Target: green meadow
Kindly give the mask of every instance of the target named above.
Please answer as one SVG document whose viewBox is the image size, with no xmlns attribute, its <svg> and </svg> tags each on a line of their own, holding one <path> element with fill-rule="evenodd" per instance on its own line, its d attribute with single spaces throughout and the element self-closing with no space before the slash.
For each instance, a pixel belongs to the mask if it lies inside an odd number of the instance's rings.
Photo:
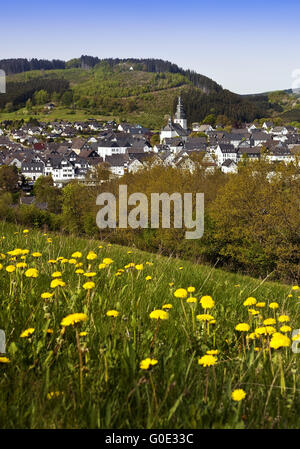
<svg viewBox="0 0 300 449">
<path fill-rule="evenodd" d="M 0 428 L 88 428 L 125 429 L 160 428 L 164 429 L 229 428 L 297 428 L 300 424 L 300 382 L 299 378 L 300 356 L 292 350 L 298 346 L 292 339 L 292 330 L 299 328 L 299 301 L 300 291 L 297 287 L 270 282 L 266 279 L 256 279 L 192 263 L 98 241 L 52 234 L 0 223 L 0 327 L 6 333 L 6 351 L 0 355 Z"/>
</svg>

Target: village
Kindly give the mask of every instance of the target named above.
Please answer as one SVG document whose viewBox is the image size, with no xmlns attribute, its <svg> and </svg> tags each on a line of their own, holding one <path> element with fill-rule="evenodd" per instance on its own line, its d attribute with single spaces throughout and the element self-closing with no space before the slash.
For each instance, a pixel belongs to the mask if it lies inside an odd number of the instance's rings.
<svg viewBox="0 0 300 449">
<path fill-rule="evenodd" d="M 253 123 L 245 123 L 242 128 L 223 129 L 219 126 L 214 127 L 208 124 L 193 123 L 192 128 L 188 129 L 186 116 L 180 96 L 174 117 L 170 117 L 166 126 L 161 129 L 156 144 L 151 138 L 155 134 L 140 125 L 113 121 L 103 122 L 90 119 L 84 122 L 71 122 L 63 121 L 47 123 L 39 122 L 32 126 L 26 123 L 18 129 L 10 129 L 7 122 L 0 123 L 0 165 L 15 165 L 26 180 L 30 186 L 41 176 L 52 176 L 55 186 L 62 187 L 71 180 L 86 182 L 87 175 L 104 162 L 112 177 L 120 177 L 127 173 L 135 173 L 149 163 L 175 167 L 193 172 L 195 168 L 194 154 L 199 155 L 203 167 L 209 171 L 220 170 L 225 173 L 233 173 L 237 171 L 239 162 L 243 160 L 259 160 L 263 155 L 273 163 L 282 162 L 288 163 L 296 160 L 296 156 L 300 149 L 300 131 L 292 126 L 276 126 L 270 121 L 265 121 L 261 127 Z"/>
</svg>

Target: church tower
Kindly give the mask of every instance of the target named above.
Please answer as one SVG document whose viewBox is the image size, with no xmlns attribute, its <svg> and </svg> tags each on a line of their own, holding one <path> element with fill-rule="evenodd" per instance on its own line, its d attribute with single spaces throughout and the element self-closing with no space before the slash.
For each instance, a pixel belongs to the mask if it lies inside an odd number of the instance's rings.
<svg viewBox="0 0 300 449">
<path fill-rule="evenodd" d="M 174 118 L 174 123 L 181 125 L 182 128 L 186 130 L 187 130 L 187 122 L 186 117 L 181 101 L 181 96 L 178 97 L 178 102 L 176 112 Z"/>
</svg>

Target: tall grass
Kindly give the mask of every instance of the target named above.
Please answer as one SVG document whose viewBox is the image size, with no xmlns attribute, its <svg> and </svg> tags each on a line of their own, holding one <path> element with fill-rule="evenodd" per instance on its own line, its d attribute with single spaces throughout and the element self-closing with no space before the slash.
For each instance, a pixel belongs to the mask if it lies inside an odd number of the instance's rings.
<svg viewBox="0 0 300 449">
<path fill-rule="evenodd" d="M 248 335 L 267 318 L 275 316 L 277 332 L 282 325 L 277 319 L 282 314 L 290 316 L 290 328 L 297 328 L 299 321 L 299 293 L 289 286 L 261 281 L 184 261 L 170 259 L 129 248 L 88 240 L 46 235 L 33 230 L 24 235 L 23 229 L 1 223 L 0 228 L 0 251 L 2 255 L 0 275 L 0 328 L 6 332 L 7 354 L 1 354 L 9 359 L 10 363 L 0 363 L 0 428 L 285 428 L 299 427 L 299 355 L 293 353 L 290 347 L 275 349 L 269 347 L 270 336 L 250 339 L 234 329 L 239 322 L 249 323 L 251 328 Z M 257 316 L 251 316 L 243 303 L 250 296 L 267 303 Z M 196 304 L 174 296 L 175 289 L 195 286 L 195 292 L 187 294 L 197 298 Z M 214 366 L 205 367 L 198 364 L 198 360 L 210 349 L 218 349 Z M 61 325 L 62 318 L 74 313 L 87 314 L 87 320 L 65 327 Z M 151 319 L 148 314 L 166 304 L 173 304 L 166 320 Z M 54 271 L 60 271 L 65 287 L 49 288 Z M 202 295 L 210 295 L 216 304 L 212 309 L 204 310 L 199 302 Z M 29 253 L 22 259 L 6 254 L 15 248 L 28 249 Z M 200 321 L 196 317 L 205 312 L 211 314 L 216 320 L 215 325 Z M 158 362 L 149 370 L 140 369 L 140 362 L 148 357 Z M 235 389 L 243 389 L 247 396 L 238 403 L 230 396 Z M 82 252 L 81 267 L 69 262 L 75 251 Z M 9 273 L 5 268 L 10 265 L 17 265 L 21 260 L 28 265 Z M 37 268 L 39 277 L 29 279 L 25 274 L 28 268 Z M 87 272 L 96 272 L 96 276 L 89 278 L 74 272 L 79 268 Z M 94 281 L 95 287 L 88 291 L 82 287 L 86 281 Z M 33 327 L 34 333 L 21 339 L 21 332 Z M 99 270 L 99 265 L 106 257 L 114 261 Z M 40 298 L 43 292 L 55 293 L 49 300 Z M 280 307 L 274 311 L 267 306 L 276 300 Z M 98 256 L 93 260 L 85 259 L 90 250 Z M 112 317 L 105 315 L 110 310 L 119 311 L 118 316 Z M 42 257 L 33 257 L 33 252 L 40 252 Z M 137 264 L 144 264 L 141 271 L 136 268 Z M 124 268 L 131 262 L 136 266 Z"/>
</svg>

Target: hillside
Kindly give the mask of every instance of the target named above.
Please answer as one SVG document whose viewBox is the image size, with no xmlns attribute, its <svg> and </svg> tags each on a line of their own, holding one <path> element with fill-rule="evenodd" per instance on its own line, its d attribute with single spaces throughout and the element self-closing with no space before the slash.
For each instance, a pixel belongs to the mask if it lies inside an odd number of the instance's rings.
<svg viewBox="0 0 300 449">
<path fill-rule="evenodd" d="M 298 427 L 299 393 L 299 380 L 295 373 L 299 367 L 299 356 L 291 351 L 291 331 L 299 323 L 298 288 L 259 280 L 211 268 L 94 240 L 88 240 L 40 232 L 0 223 L 0 297 L 2 308 L 0 327 L 6 334 L 7 352 L 0 357 L 1 378 L 0 417 L 1 428 L 117 428 L 289 428 Z"/>
<path fill-rule="evenodd" d="M 266 107 L 266 103 L 272 104 L 273 109 L 276 110 L 276 115 L 283 120 L 284 123 L 291 122 L 300 122 L 300 93 L 289 89 L 286 90 L 278 91 L 273 91 L 255 95 L 249 95 L 243 96 L 247 99 L 254 102 L 261 107 Z"/>
<path fill-rule="evenodd" d="M 101 61 L 97 58 L 81 57 L 81 59 L 68 61 L 63 68 L 60 61 L 57 69 L 29 70 L 34 66 L 49 67 L 45 62 L 27 65 L 17 60 L 0 61 L 0 68 L 7 69 L 7 94 L 0 96 L 0 119 L 27 118 L 31 116 L 47 121 L 57 119 L 79 120 L 92 116 L 99 119 L 113 118 L 135 122 L 154 129 L 160 128 L 165 122 L 168 115 L 174 112 L 178 94 L 182 94 L 189 125 L 195 121 L 201 121 L 212 114 L 217 121 L 239 123 L 265 117 L 278 116 L 286 110 L 281 103 L 281 99 L 273 99 L 269 95 L 247 96 L 237 95 L 225 89 L 205 76 L 180 68 L 166 61 L 156 60 L 129 60 L 110 59 Z M 56 107 L 51 113 L 45 113 L 44 104 L 48 101 L 52 101 Z M 45 95 L 36 95 L 35 92 L 41 92 Z"/>
</svg>

